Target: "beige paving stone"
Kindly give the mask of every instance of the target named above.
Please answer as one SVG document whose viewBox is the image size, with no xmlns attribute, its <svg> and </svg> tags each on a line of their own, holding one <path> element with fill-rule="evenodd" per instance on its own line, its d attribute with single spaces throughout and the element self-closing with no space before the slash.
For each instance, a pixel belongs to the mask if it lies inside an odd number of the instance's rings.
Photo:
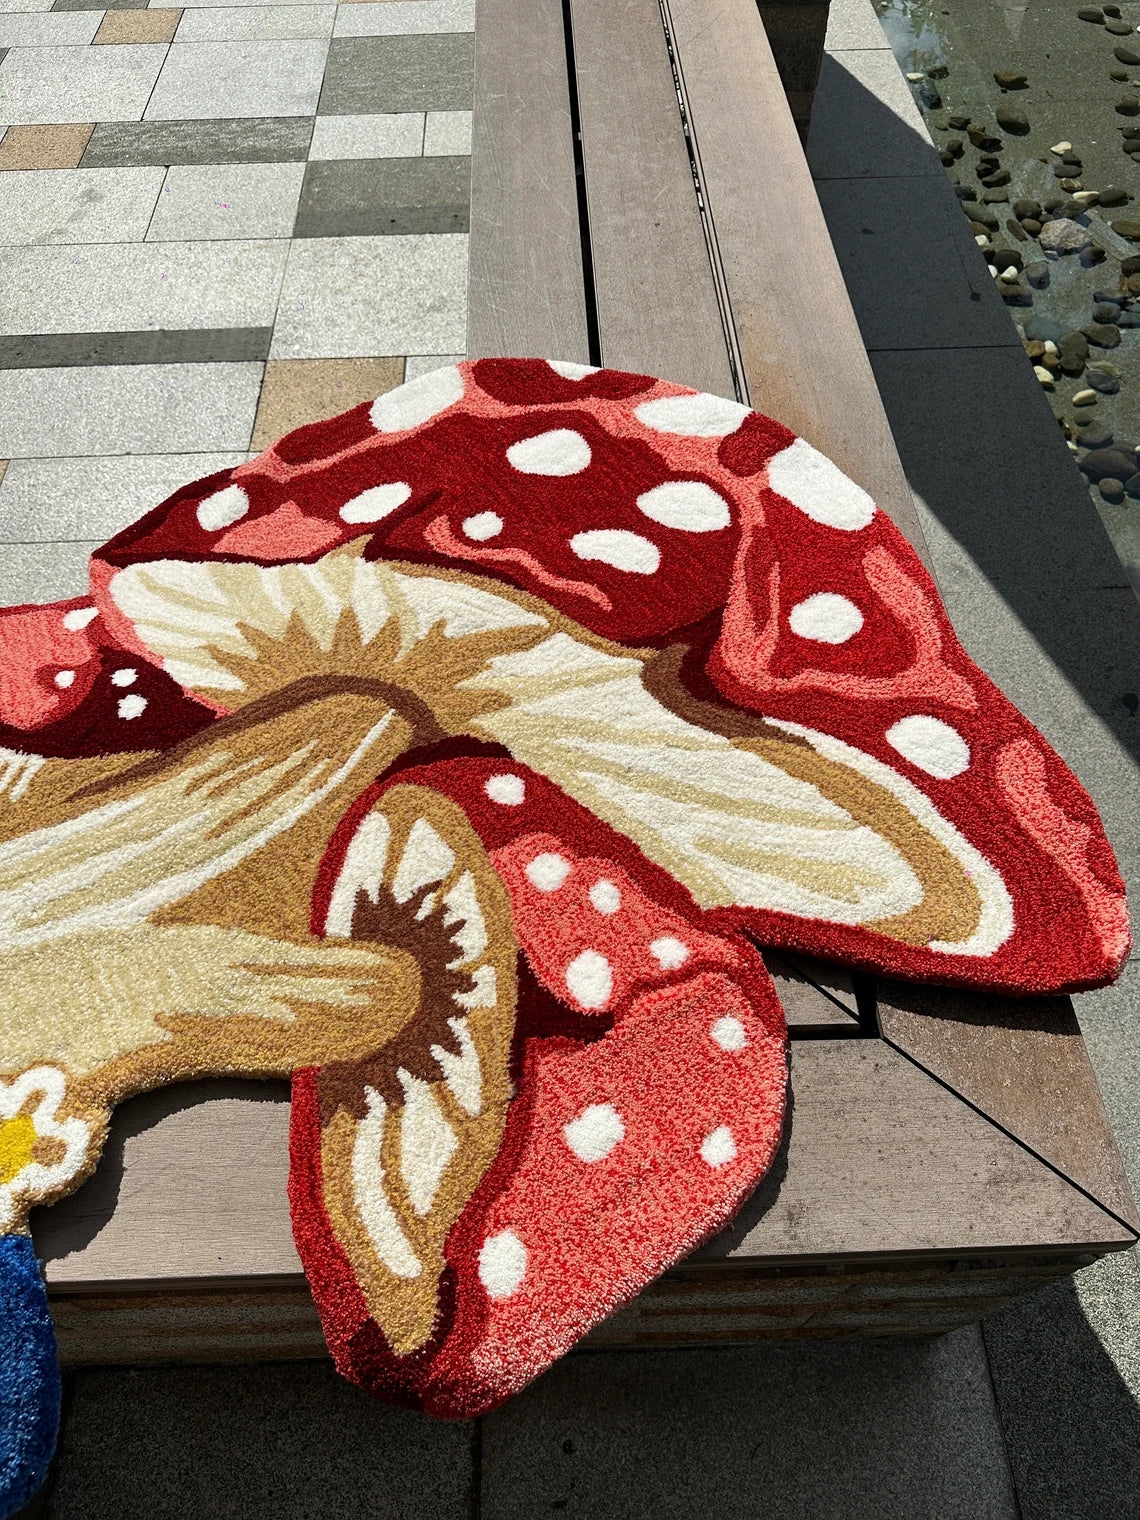
<svg viewBox="0 0 1140 1520">
<path fill-rule="evenodd" d="M 252 448 L 260 451 L 282 435 L 306 423 L 325 419 L 394 388 L 403 382 L 405 360 L 397 357 L 339 359 L 281 360 L 267 362 L 252 439 Z"/>
<path fill-rule="evenodd" d="M 77 167 L 94 128 L 94 123 L 71 123 L 67 124 L 10 126 L 0 142 L 0 171 L 56 169 L 71 169 Z"/>
<path fill-rule="evenodd" d="M 172 40 L 182 15 L 182 9 L 130 9 L 126 10 L 108 10 L 93 40 L 95 44 L 165 43 Z"/>
<path fill-rule="evenodd" d="M 9 461 L 4 459 L 0 461 L 0 484 L 2 484 L 8 467 Z"/>
</svg>

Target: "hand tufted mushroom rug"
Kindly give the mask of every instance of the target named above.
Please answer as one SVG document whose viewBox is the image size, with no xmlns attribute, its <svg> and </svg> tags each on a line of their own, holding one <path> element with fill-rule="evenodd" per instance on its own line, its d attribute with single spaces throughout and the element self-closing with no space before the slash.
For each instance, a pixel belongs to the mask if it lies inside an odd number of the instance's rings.
<svg viewBox="0 0 1140 1520">
<path fill-rule="evenodd" d="M 1123 887 L 1092 803 L 1059 758 L 963 653 L 919 558 L 868 496 L 802 439 L 746 407 L 652 378 L 539 360 L 486 360 L 439 370 L 331 420 L 298 429 L 248 464 L 187 486 L 97 552 L 82 596 L 0 614 L 0 983 L 0 1512 L 9 1513 L 35 1489 L 51 1451 L 58 1395 L 46 1302 L 27 1232 L 28 1209 L 72 1190 L 95 1165 L 113 1105 L 144 1088 L 207 1074 L 293 1077 L 290 1196 L 295 1237 L 338 1369 L 379 1396 L 449 1417 L 486 1411 L 524 1386 L 602 1317 L 727 1222 L 769 1167 L 782 1133 L 786 1079 L 784 1018 L 756 946 L 781 946 L 897 976 L 1024 994 L 1090 987 L 1113 979 L 1129 949 Z"/>
</svg>

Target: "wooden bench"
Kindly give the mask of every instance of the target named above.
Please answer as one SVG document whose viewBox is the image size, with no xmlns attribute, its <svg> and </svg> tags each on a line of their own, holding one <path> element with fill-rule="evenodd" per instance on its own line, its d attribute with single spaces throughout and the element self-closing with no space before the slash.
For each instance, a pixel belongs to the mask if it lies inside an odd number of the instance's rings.
<svg viewBox="0 0 1140 1520">
<path fill-rule="evenodd" d="M 926 550 L 755 0 L 478 0 L 469 341 L 471 355 L 541 355 L 654 373 L 757 405 L 804 435 L 871 491 L 922 553 Z M 776 1167 L 733 1226 L 590 1335 L 592 1345 L 708 1344 L 774 1336 L 936 1332 L 973 1320 L 1016 1295 L 1135 1241 L 1137 1217 L 1069 1000 L 1008 1000 L 853 979 L 837 968 L 770 957 L 792 1028 L 792 1119 Z M 324 1347 L 290 1236 L 286 1201 L 287 1087 L 230 1082 L 163 1090 L 123 1106 L 98 1175 L 69 1201 L 41 1215 L 36 1225 L 65 1360 L 91 1363 L 319 1356 Z"/>
</svg>

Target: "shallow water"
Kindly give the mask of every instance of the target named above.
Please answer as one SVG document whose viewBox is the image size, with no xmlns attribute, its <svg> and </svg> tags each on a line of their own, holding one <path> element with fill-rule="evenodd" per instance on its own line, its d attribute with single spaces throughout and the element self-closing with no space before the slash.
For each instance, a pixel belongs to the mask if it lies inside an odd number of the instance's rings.
<svg viewBox="0 0 1140 1520">
<path fill-rule="evenodd" d="M 994 249 L 1016 250 L 1027 264 L 1045 259 L 1033 236 L 1022 242 L 1006 229 L 1015 200 L 1067 196 L 1054 172 L 1052 145 L 1067 141 L 1082 161 L 1078 184 L 1091 191 L 1114 186 L 1129 193 L 1129 203 L 1111 208 L 1092 206 L 1080 218 L 1106 256 L 1098 265 L 1074 254 L 1048 259 L 1048 285 L 1034 290 L 1023 279 L 1007 304 L 1020 330 L 1032 317 L 1055 320 L 1064 333 L 1093 322 L 1094 292 L 1122 290 L 1121 260 L 1140 253 L 1140 243 L 1118 235 L 1109 224 L 1117 219 L 1140 220 L 1140 164 L 1123 153 L 1123 130 L 1140 126 L 1140 115 L 1119 114 L 1115 105 L 1124 98 L 1140 101 L 1140 65 L 1126 67 L 1127 80 L 1112 81 L 1108 70 L 1126 68 L 1113 54 L 1117 45 L 1140 55 L 1140 3 L 1119 6 L 1131 35 L 1116 35 L 1077 16 L 1080 0 L 1030 0 L 1017 4 L 996 0 L 877 0 L 876 9 L 901 69 L 926 76 L 910 84 L 936 146 L 943 151 L 951 138 L 963 141 L 964 153 L 946 170 L 954 181 L 982 192 L 978 177 L 979 153 L 962 130 L 950 129 L 948 117 L 962 114 L 987 127 L 1002 145 L 992 153 L 1011 174 L 1007 202 L 989 206 L 1000 227 L 989 235 Z M 1111 350 L 1091 349 L 1089 363 L 1110 362 L 1120 371 L 1120 393 L 1098 396 L 1095 405 L 1075 407 L 1071 398 L 1089 382 L 1058 374 L 1048 399 L 1070 438 L 1093 420 L 1104 425 L 1129 449 L 1140 443 L 1140 329 L 1121 328 L 1121 345 Z M 1092 498 L 1140 597 L 1140 499 L 1106 500 L 1096 487 L 1089 487 Z M 996 125 L 995 109 L 1002 104 L 1022 110 L 1030 120 L 1027 134 L 1014 134 Z M 1028 87 L 1002 91 L 992 76 L 995 70 L 1025 73 Z M 1140 313 L 1140 298 L 1123 309 Z M 1088 451 L 1076 449 L 1078 463 Z"/>
</svg>

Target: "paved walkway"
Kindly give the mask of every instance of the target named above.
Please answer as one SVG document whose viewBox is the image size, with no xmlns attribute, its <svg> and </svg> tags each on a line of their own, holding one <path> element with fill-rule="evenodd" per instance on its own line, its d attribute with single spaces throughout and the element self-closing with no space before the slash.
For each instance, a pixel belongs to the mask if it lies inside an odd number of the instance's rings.
<svg viewBox="0 0 1140 1520">
<path fill-rule="evenodd" d="M 295 424 L 348 408 L 464 349 L 474 0 L 383 0 L 379 3 L 165 6 L 100 9 L 78 0 L 0 0 L 0 541 L 13 546 L 0 565 L 0 603 L 70 594 L 80 584 L 90 541 L 105 538 L 188 479 L 237 463 Z"/>
<path fill-rule="evenodd" d="M 240 459 L 292 424 L 354 404 L 463 348 L 472 0 L 376 0 L 372 3 L 85 8 L 89 0 L 0 0 L 0 226 L 0 458 L 12 460 L 0 486 L 0 602 L 65 595 L 79 582 L 89 548 L 186 479 Z M 1133 1255 L 1112 1259 L 988 1322 L 933 1342 L 786 1343 L 700 1353 L 578 1353 L 481 1425 L 444 1425 L 371 1403 L 318 1365 L 90 1371 L 70 1376 L 60 1461 L 35 1512 L 55 1520 L 356 1520 L 529 1520 L 548 1513 L 611 1520 L 1140 1520 L 1140 1275 Z M 1057 744 L 1095 794 L 1128 872 L 1140 882 L 1138 728 L 1119 698 L 1140 668 L 1140 619 L 931 148 L 867 0 L 836 0 L 810 148 L 820 194 L 955 621 L 973 654 Z M 1136 1188 L 1140 1186 L 1140 1035 L 1135 974 L 1119 990 L 1081 1000 L 1081 1016 Z"/>
</svg>

